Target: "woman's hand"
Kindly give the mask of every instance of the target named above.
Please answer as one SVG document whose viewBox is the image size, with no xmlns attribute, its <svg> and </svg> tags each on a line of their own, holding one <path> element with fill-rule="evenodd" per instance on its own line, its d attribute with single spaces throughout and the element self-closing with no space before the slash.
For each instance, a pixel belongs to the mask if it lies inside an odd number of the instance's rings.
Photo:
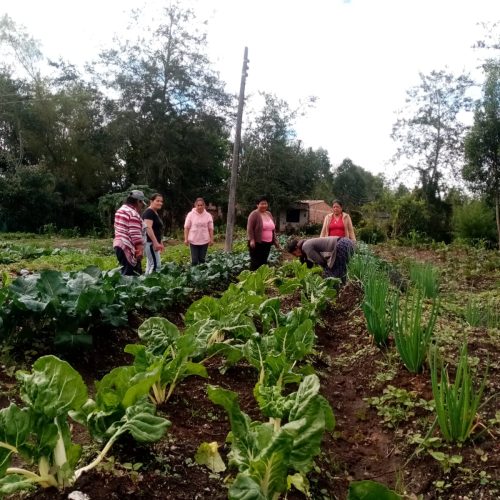
<svg viewBox="0 0 500 500">
<path fill-rule="evenodd" d="M 156 242 L 158 243 L 153 244 L 153 247 L 154 251 L 160 251 L 160 252 L 164 250 L 164 245 L 162 243 Z"/>
<path fill-rule="evenodd" d="M 249 241 L 249 244 L 250 248 L 253 248 L 251 249 L 255 248 L 255 239 L 254 241 L 253 239 Z"/>
<path fill-rule="evenodd" d="M 189 246 L 189 243 L 187 239 L 185 239 L 184 242 L 185 245 L 188 246 Z"/>
</svg>

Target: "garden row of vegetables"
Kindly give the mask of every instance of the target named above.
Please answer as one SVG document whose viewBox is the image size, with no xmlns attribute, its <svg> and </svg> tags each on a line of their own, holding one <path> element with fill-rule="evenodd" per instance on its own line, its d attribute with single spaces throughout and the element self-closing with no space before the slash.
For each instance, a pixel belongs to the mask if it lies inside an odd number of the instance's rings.
<svg viewBox="0 0 500 500">
<path fill-rule="evenodd" d="M 206 360 L 219 359 L 222 373 L 243 359 L 257 370 L 254 397 L 265 420 L 254 421 L 240 409 L 235 392 L 208 385 L 208 398 L 227 412 L 231 425 L 229 463 L 236 471 L 229 483 L 229 498 L 276 499 L 293 486 L 308 495 L 308 477 L 325 431 L 331 431 L 336 423 L 328 401 L 319 394 L 320 383 L 310 360 L 315 351 L 315 327 L 325 307 L 335 299 L 334 280 L 321 278 L 318 268 L 310 269 L 292 261 L 278 268 L 261 267 L 257 272 L 241 271 L 247 264 L 245 254 L 218 254 L 205 266 L 186 269 L 171 263 L 159 275 L 130 279 L 94 268 L 77 273 L 42 272 L 39 276 L 19 278 L 0 290 L 2 331 L 5 336 L 20 335 L 41 330 L 54 332 L 59 343 L 87 337 L 97 322 L 113 325 L 126 324 L 128 311 L 137 310 L 150 314 L 187 299 L 193 291 L 206 294 L 227 285 L 240 271 L 237 284 L 232 283 L 220 297 L 204 296 L 190 305 L 185 314 L 183 331 L 162 317 L 150 317 L 137 329 L 141 343 L 128 345 L 125 350 L 135 358 L 132 364 L 115 368 L 96 383 L 94 399 L 88 399 L 88 390 L 78 373 L 67 363 L 51 355 L 37 359 L 30 373 L 18 373 L 24 409 L 14 404 L 0 411 L 0 492 L 8 494 L 35 485 L 65 487 L 99 463 L 121 435 L 129 432 L 138 442 L 151 442 L 160 439 L 172 423 L 156 414 L 156 406 L 167 404 L 180 381 L 189 376 L 207 377 Z M 437 417 L 418 449 L 427 447 L 437 423 L 446 442 L 463 442 L 472 434 L 486 379 L 475 385 L 464 340 L 453 384 L 433 342 L 433 331 L 439 310 L 438 283 L 434 270 L 427 266 L 413 266 L 408 281 L 391 277 L 391 270 L 364 250 L 351 259 L 350 277 L 361 281 L 364 290 L 363 311 L 375 344 L 386 350 L 391 333 L 404 366 L 411 372 L 419 373 L 428 360 L 434 400 L 428 404 Z M 102 450 L 91 463 L 77 469 L 82 449 L 72 441 L 70 419 L 84 425 L 94 439 L 102 444 Z M 363 481 L 351 485 L 350 499 L 371 489 L 372 498 L 399 498 L 396 494 L 375 483 Z M 216 447 L 204 442 L 197 460 L 215 468 L 225 468 Z M 38 473 L 10 466 L 13 456 L 19 455 L 29 464 L 38 464 Z M 284 312 L 281 297 L 300 294 L 301 305 Z M 389 281 L 398 282 L 396 290 Z"/>
</svg>

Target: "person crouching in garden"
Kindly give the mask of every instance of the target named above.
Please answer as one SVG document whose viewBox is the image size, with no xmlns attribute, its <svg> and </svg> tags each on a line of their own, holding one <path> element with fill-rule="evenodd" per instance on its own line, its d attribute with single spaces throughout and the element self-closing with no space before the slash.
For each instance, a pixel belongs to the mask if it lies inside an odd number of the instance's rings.
<svg viewBox="0 0 500 500">
<path fill-rule="evenodd" d="M 213 244 L 214 240 L 214 229 L 213 216 L 205 209 L 205 203 L 203 198 L 196 198 L 193 209 L 189 212 L 185 220 L 184 229 L 184 243 L 190 246 L 191 258 L 192 265 L 197 265 L 205 262 L 208 246 Z"/>
<path fill-rule="evenodd" d="M 115 212 L 114 223 L 114 235 L 113 245 L 118 261 L 121 266 L 121 274 L 129 276 L 138 275 L 142 274 L 141 261 L 144 252 L 145 234 L 145 227 L 140 212 L 145 205 L 145 198 L 143 192 L 138 190 L 133 190 L 129 194 L 123 205 Z"/>
<path fill-rule="evenodd" d="M 145 274 L 150 274 L 161 270 L 161 259 L 160 252 L 164 250 L 164 246 L 162 242 L 162 237 L 163 223 L 159 215 L 159 211 L 161 210 L 164 201 L 162 195 L 158 193 L 154 193 L 150 198 L 150 205 L 143 213 L 142 218 L 146 226 L 147 239 L 145 253 L 147 261 Z"/>
<path fill-rule="evenodd" d="M 288 242 L 287 247 L 287 251 L 295 256 L 300 257 L 302 261 L 307 261 L 320 266 L 324 269 L 324 276 L 339 278 L 344 285 L 346 283 L 347 271 L 347 265 L 355 249 L 355 245 L 353 241 L 348 238 L 330 237 L 319 237 L 321 238 L 301 239 L 293 239 Z"/>
</svg>

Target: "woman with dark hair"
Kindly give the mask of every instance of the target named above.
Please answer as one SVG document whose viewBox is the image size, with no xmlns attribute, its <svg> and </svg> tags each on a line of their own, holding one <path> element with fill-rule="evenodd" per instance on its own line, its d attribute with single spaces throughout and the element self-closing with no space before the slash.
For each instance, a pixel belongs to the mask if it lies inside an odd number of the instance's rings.
<svg viewBox="0 0 500 500">
<path fill-rule="evenodd" d="M 162 237 L 163 223 L 158 213 L 162 208 L 164 200 L 162 195 L 158 193 L 154 193 L 150 198 L 150 202 L 149 206 L 143 213 L 142 218 L 146 226 L 147 239 L 145 252 L 147 261 L 145 274 L 150 274 L 161 270 L 161 259 L 160 252 L 164 250 L 164 246 L 162 242 Z"/>
<path fill-rule="evenodd" d="M 212 245 L 214 240 L 214 229 L 213 216 L 205 209 L 205 200 L 200 197 L 195 200 L 193 209 L 188 214 L 185 220 L 184 229 L 184 243 L 190 246 L 191 258 L 192 265 L 197 265 L 204 262 L 209 245 Z"/>
<path fill-rule="evenodd" d="M 326 215 L 324 221 L 320 235 L 320 237 L 326 237 L 331 236 L 348 238 L 353 241 L 357 241 L 355 235 L 351 219 L 349 215 L 343 211 L 343 204 L 338 200 L 334 200 L 332 204 L 333 212 Z"/>
<path fill-rule="evenodd" d="M 247 232 L 248 244 L 251 262 L 250 265 L 250 270 L 255 271 L 261 266 L 267 263 L 271 247 L 273 244 L 279 249 L 279 243 L 276 236 L 275 229 L 275 224 L 271 212 L 267 210 L 269 206 L 267 196 L 261 196 L 257 201 L 257 208 L 250 213 L 247 223 Z"/>
<path fill-rule="evenodd" d="M 343 285 L 346 283 L 347 269 L 347 265 L 351 256 L 354 252 L 355 246 L 353 241 L 347 238 L 331 237 L 296 240 L 298 239 L 291 239 L 287 244 L 287 251 L 292 254 L 300 258 L 302 262 L 312 263 L 323 267 L 325 277 L 335 277 L 340 279 Z"/>
<path fill-rule="evenodd" d="M 144 192 L 137 190 L 133 190 L 129 194 L 123 205 L 116 211 L 114 219 L 114 226 L 115 236 L 112 244 L 121 267 L 121 274 L 129 276 L 142 274 L 141 261 L 144 250 L 145 234 L 144 225 L 139 212 L 145 207 L 145 201 Z"/>
</svg>

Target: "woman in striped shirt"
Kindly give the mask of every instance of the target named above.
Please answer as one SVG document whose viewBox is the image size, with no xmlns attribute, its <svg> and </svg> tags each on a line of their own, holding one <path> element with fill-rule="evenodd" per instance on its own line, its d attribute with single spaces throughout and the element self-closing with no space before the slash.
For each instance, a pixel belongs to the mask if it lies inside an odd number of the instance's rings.
<svg viewBox="0 0 500 500">
<path fill-rule="evenodd" d="M 138 190 L 131 191 L 124 204 L 115 212 L 114 225 L 115 236 L 113 241 L 113 245 L 118 261 L 121 266 L 121 274 L 129 276 L 138 275 L 142 274 L 141 261 L 144 253 L 145 233 L 145 225 L 139 213 L 145 205 L 145 198 L 143 192 Z"/>
</svg>

